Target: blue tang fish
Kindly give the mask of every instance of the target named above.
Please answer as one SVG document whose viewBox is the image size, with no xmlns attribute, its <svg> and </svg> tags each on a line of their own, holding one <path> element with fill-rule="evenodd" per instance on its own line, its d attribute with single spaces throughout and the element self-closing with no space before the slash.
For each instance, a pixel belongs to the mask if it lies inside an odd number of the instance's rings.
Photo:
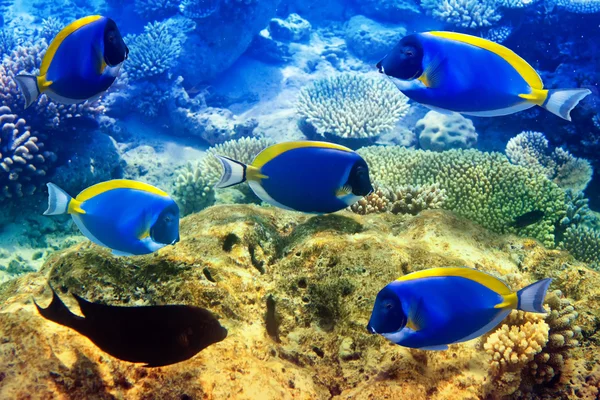
<svg viewBox="0 0 600 400">
<path fill-rule="evenodd" d="M 260 199 L 272 205 L 285 209 L 319 214 L 336 212 L 347 207 L 372 192 L 373 188 L 370 181 L 368 167 L 364 159 L 351 149 L 331 143 L 314 141 L 297 141 L 281 143 L 271 146 L 259 153 L 249 166 L 223 156 L 217 156 L 222 164 L 224 173 L 215 187 L 222 188 L 231 186 L 247 181 L 254 192 Z"/>
<path fill-rule="evenodd" d="M 109 18 L 98 15 L 85 17 L 75 21 L 61 30 L 49 45 L 42 62 L 38 76 L 26 75 L 19 75 L 15 78 L 25 98 L 27 107 L 37 100 L 40 94 L 44 93 L 56 102 L 66 104 L 73 104 L 96 98 L 108 89 L 116 79 L 123 62 L 127 58 L 129 51 L 114 21 Z"/>
<path fill-rule="evenodd" d="M 112 180 L 93 185 L 82 192 L 74 199 L 53 183 L 47 183 L 49 193 L 48 208 L 43 215 L 70 214 L 81 232 L 90 240 L 98 245 L 112 249 L 113 254 L 122 256 L 139 255 L 151 253 L 167 245 L 175 244 L 179 239 L 179 207 L 164 191 L 145 183 L 128 180 Z"/>
<path fill-rule="evenodd" d="M 467 267 L 456 268 L 432 268 L 408 274 L 389 284 L 378 293 L 367 329 L 372 333 L 380 334 L 390 341 L 402 346 L 427 350 L 446 350 L 449 344 L 462 342 L 477 338 L 496 327 L 513 310 L 520 310 L 537 313 L 545 313 L 543 302 L 552 279 L 544 279 L 513 293 L 504 282 L 490 275 Z"/>
<path fill-rule="evenodd" d="M 592 92 L 588 89 L 544 89 L 543 83 L 537 72 L 523 59 L 509 49 L 494 42 L 470 35 L 451 32 L 427 32 L 405 36 L 377 65 L 378 71 L 390 77 L 402 93 L 413 100 L 442 113 L 452 111 L 468 115 L 487 117 L 507 115 L 531 108 L 537 105 L 566 120 L 571 120 L 570 113 L 582 99 Z"/>
</svg>

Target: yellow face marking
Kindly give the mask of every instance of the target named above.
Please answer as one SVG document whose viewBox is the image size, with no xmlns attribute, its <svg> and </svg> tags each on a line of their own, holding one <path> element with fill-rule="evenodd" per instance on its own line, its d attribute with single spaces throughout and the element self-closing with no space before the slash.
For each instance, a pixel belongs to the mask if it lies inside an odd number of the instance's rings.
<svg viewBox="0 0 600 400">
<path fill-rule="evenodd" d="M 141 182 L 129 180 L 122 180 L 117 179 L 97 184 L 90 187 L 81 192 L 76 198 L 76 201 L 83 202 L 105 192 L 115 189 L 130 189 L 143 191 L 165 197 L 169 197 L 167 193 L 151 185 Z"/>
<path fill-rule="evenodd" d="M 537 72 L 523 59 L 511 50 L 494 42 L 482 38 L 454 32 L 436 31 L 427 33 L 433 36 L 449 39 L 469 44 L 492 52 L 503 58 L 506 61 L 519 73 L 532 89 L 543 89 L 543 83 Z"/>
<path fill-rule="evenodd" d="M 415 272 L 405 275 L 397 279 L 397 281 L 407 281 L 425 278 L 436 277 L 460 277 L 468 279 L 478 283 L 484 286 L 498 294 L 504 297 L 514 293 L 503 282 L 489 274 L 465 267 L 449 267 L 447 268 L 433 268 Z"/>
<path fill-rule="evenodd" d="M 300 148 L 315 147 L 340 150 L 348 152 L 352 152 L 352 150 L 346 147 L 331 143 L 316 141 L 294 141 L 292 142 L 285 142 L 274 145 L 267 148 L 257 155 L 251 165 L 256 168 L 259 169 L 272 159 L 289 150 Z"/>
<path fill-rule="evenodd" d="M 88 16 L 75 21 L 70 24 L 61 30 L 49 45 L 41 64 L 39 76 L 43 79 L 42 84 L 40 86 L 38 80 L 38 85 L 40 89 L 44 86 L 45 78 L 51 63 L 58 49 L 64 40 L 72 33 L 78 29 L 102 18 L 102 16 L 96 15 L 92 16 Z"/>
</svg>

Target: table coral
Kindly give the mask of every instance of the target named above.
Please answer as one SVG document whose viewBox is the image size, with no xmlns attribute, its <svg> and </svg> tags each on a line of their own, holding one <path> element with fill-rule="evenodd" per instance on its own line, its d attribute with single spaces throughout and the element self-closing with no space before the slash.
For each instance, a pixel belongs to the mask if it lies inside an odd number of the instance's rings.
<svg viewBox="0 0 600 400">
<path fill-rule="evenodd" d="M 543 210 L 546 214 L 543 220 L 538 223 L 519 230 L 519 235 L 528 235 L 536 238 L 551 247 L 555 246 L 554 238 L 555 222 L 565 216 L 565 192 L 539 172 L 511 164 L 503 154 L 495 153 L 484 153 L 473 150 L 452 150 L 440 153 L 418 150 L 411 150 L 394 146 L 386 147 L 368 147 L 357 150 L 369 163 L 371 178 L 375 183 L 391 187 L 407 185 L 429 185 L 437 183 L 446 192 L 447 198 L 442 208 L 454 211 L 496 232 L 518 232 L 509 224 L 517 217 L 533 210 Z"/>
<path fill-rule="evenodd" d="M 388 80 L 376 75 L 363 75 L 352 73 L 343 73 L 332 77 L 317 80 L 312 85 L 302 89 L 297 102 L 297 110 L 305 130 L 310 129 L 322 136 L 329 135 L 334 138 L 353 139 L 368 139 L 375 138 L 393 129 L 397 122 L 409 112 L 408 99 Z"/>
</svg>

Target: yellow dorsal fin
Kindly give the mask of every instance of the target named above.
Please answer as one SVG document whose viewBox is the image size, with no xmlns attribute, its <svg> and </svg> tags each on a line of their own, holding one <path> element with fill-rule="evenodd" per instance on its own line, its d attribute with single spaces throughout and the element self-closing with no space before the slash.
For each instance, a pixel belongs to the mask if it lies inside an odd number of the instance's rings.
<svg viewBox="0 0 600 400">
<path fill-rule="evenodd" d="M 543 83 L 538 73 L 526 61 L 511 50 L 494 42 L 478 37 L 461 33 L 441 31 L 433 31 L 427 33 L 434 36 L 465 43 L 490 51 L 501 57 L 511 65 L 533 89 L 543 89 Z"/>
<path fill-rule="evenodd" d="M 257 155 L 251 165 L 254 167 L 259 169 L 272 159 L 285 152 L 293 149 L 311 147 L 316 147 L 341 150 L 342 151 L 352 152 L 352 150 L 346 147 L 332 143 L 316 141 L 294 141 L 290 142 L 285 142 L 274 145 L 267 148 Z"/>
<path fill-rule="evenodd" d="M 86 214 L 85 209 L 84 211 L 81 207 L 82 202 L 79 201 L 75 199 L 71 199 L 69 202 L 68 206 L 67 213 L 72 214 Z"/>
<path fill-rule="evenodd" d="M 51 63 L 58 49 L 62 43 L 70 34 L 74 32 L 78 29 L 95 21 L 103 17 L 99 15 L 94 15 L 92 16 L 88 16 L 77 20 L 73 22 L 61 30 L 57 35 L 52 41 L 48 47 L 42 62 L 40 69 L 39 75 L 44 77 L 47 73 Z"/>
<path fill-rule="evenodd" d="M 508 287 L 505 283 L 491 275 L 468 267 L 441 267 L 437 268 L 434 268 L 422 270 L 405 275 L 397 279 L 397 281 L 406 281 L 434 277 L 462 277 L 476 282 L 486 287 L 502 296 L 507 296 L 514 293 Z"/>
<path fill-rule="evenodd" d="M 115 189 L 130 189 L 143 191 L 161 196 L 168 197 L 167 193 L 151 185 L 142 182 L 120 179 L 103 182 L 92 186 L 91 186 L 80 193 L 76 198 L 76 201 L 83 202 L 102 193 Z"/>
</svg>

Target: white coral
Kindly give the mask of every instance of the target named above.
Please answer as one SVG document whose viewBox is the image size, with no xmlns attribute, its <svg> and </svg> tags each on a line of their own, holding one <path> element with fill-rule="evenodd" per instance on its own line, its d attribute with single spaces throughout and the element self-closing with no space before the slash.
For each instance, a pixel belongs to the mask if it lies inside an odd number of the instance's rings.
<svg viewBox="0 0 600 400">
<path fill-rule="evenodd" d="M 368 76 L 351 73 L 344 73 L 333 77 L 318 80 L 308 87 L 303 89 L 300 94 L 297 106 L 299 115 L 315 129 L 318 134 L 322 135 L 329 134 L 343 138 L 358 139 L 373 138 L 388 132 L 393 129 L 399 119 L 405 116 L 409 111 L 408 98 L 399 91 L 390 81 L 378 76 Z"/>
</svg>

